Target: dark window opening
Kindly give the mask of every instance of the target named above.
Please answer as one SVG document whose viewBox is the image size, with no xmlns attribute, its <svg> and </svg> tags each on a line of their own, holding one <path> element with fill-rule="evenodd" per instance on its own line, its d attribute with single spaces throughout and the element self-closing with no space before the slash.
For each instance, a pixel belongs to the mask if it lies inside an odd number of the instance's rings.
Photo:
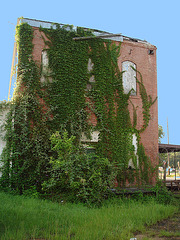
<svg viewBox="0 0 180 240">
<path fill-rule="evenodd" d="M 154 50 L 150 50 L 149 48 L 148 53 L 150 55 L 154 55 Z"/>
</svg>

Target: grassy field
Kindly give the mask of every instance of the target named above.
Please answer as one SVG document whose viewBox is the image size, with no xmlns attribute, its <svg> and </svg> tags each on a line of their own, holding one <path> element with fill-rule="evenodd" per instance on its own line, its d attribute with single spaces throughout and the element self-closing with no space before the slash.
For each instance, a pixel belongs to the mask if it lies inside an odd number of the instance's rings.
<svg viewBox="0 0 180 240">
<path fill-rule="evenodd" d="M 32 199 L 19 196 L 15 196 L 3 193 L 0 192 L 0 240 L 12 240 L 47 239 L 52 240 L 56 239 L 61 240 L 67 239 L 92 240 L 110 239 L 127 240 L 134 235 L 132 233 L 138 230 L 143 231 L 145 225 L 150 225 L 158 221 L 171 215 L 179 209 L 176 206 L 159 204 L 152 200 L 145 203 L 129 200 L 114 200 L 110 201 L 100 208 L 88 208 L 80 204 L 60 203 L 59 204 L 44 200 Z"/>
</svg>

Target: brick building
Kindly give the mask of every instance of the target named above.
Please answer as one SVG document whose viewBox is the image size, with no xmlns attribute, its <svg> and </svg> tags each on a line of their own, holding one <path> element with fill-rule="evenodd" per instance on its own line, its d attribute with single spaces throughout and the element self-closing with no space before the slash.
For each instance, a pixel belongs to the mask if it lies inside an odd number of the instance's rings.
<svg viewBox="0 0 180 240">
<path fill-rule="evenodd" d="M 141 73 L 143 78 L 143 82 L 148 94 L 154 99 L 157 97 L 157 80 L 156 57 L 156 47 L 145 41 L 124 36 L 120 34 L 112 34 L 103 31 L 93 30 L 93 32 L 99 39 L 99 37 L 112 40 L 118 44 L 121 42 L 120 56 L 118 61 L 119 69 L 124 72 L 123 75 L 123 82 L 124 92 L 127 93 L 133 88 L 134 90 L 131 94 L 130 99 L 136 108 L 137 106 L 137 129 L 141 128 L 143 124 L 142 103 L 139 91 L 139 86 L 136 81 L 136 72 L 130 67 L 132 66 Z M 152 105 L 150 111 L 151 119 L 147 128 L 141 135 L 141 141 L 145 149 L 146 154 L 150 157 L 151 161 L 154 166 L 157 165 L 158 147 L 158 106 L 157 101 Z M 44 42 L 45 34 L 39 30 L 40 25 L 44 28 L 56 27 L 53 23 L 29 19 L 24 18 L 19 21 L 25 22 L 32 26 L 34 32 L 33 45 L 33 57 L 36 63 L 40 66 L 42 61 L 45 68 L 48 64 L 48 60 L 46 55 L 46 51 L 43 50 L 47 47 Z M 94 132 L 92 135 L 92 139 L 90 140 L 84 138 L 84 141 L 89 141 L 94 142 L 98 141 L 98 132 Z M 92 112 L 91 117 L 91 122 L 96 126 L 96 117 Z M 133 112 L 132 105 L 129 105 L 130 114 L 132 119 Z M 134 143 L 132 144 L 136 145 L 136 139 L 133 139 Z M 91 63 L 89 63 L 89 68 L 91 68 Z M 41 80 L 43 82 L 43 76 Z"/>
</svg>

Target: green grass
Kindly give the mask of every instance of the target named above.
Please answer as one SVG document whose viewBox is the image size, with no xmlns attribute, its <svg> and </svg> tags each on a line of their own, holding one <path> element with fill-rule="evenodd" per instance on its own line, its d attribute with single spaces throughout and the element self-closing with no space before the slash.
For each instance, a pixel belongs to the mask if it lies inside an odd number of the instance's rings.
<svg viewBox="0 0 180 240">
<path fill-rule="evenodd" d="M 159 235 L 159 237 L 180 237 L 180 230 L 179 232 L 175 232 L 174 234 L 174 232 L 166 231 L 161 231 Z"/>
<path fill-rule="evenodd" d="M 55 239 L 60 240 L 68 239 L 89 240 L 98 240 L 103 239 L 112 240 L 119 239 L 123 240 L 130 239 L 133 235 L 132 233 L 138 230 L 143 231 L 145 227 L 143 225 L 150 225 L 155 223 L 159 220 L 166 218 L 177 211 L 177 207 L 171 205 L 167 206 L 159 204 L 152 200 L 146 203 L 142 203 L 137 201 L 128 200 L 124 201 L 120 200 L 114 200 L 110 201 L 100 208 L 88 208 L 80 204 L 72 204 L 68 203 L 64 204 L 50 202 L 50 201 L 26 198 L 21 196 L 15 196 L 3 193 L 0 193 L 0 240 L 6 240 L 46 239 L 53 240 Z"/>
</svg>

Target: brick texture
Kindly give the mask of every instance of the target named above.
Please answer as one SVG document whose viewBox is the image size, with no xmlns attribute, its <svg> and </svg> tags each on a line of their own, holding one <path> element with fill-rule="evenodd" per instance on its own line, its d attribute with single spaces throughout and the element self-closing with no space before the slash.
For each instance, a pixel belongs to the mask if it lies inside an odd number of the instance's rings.
<svg viewBox="0 0 180 240">
<path fill-rule="evenodd" d="M 120 57 L 118 61 L 119 67 L 122 71 L 122 62 L 126 61 L 130 61 L 136 64 L 136 68 L 142 75 L 144 84 L 148 95 L 151 95 L 153 100 L 157 97 L 157 80 L 156 57 L 156 47 L 148 43 L 144 42 L 139 42 L 141 41 L 136 42 L 129 40 L 124 40 L 121 45 Z M 153 166 L 156 166 L 158 163 L 158 105 L 157 100 L 152 107 L 150 112 L 151 116 L 151 119 L 147 128 L 141 135 L 141 141 L 144 146 L 146 154 L 150 157 Z M 34 60 L 40 65 L 41 61 L 41 55 L 43 49 L 47 48 L 44 43 L 43 37 L 46 39 L 45 35 L 36 27 L 34 27 L 34 34 L 33 45 L 34 43 L 33 56 Z M 138 83 L 137 85 L 137 92 L 136 96 L 131 96 L 130 98 L 136 108 L 137 106 L 137 128 L 139 129 L 143 126 L 142 103 L 141 98 L 139 92 Z M 91 118 L 90 120 L 93 125 L 96 125 L 96 116 L 93 114 L 91 114 Z M 131 104 L 129 104 L 129 108 L 131 117 L 132 118 L 133 113 Z M 149 50 L 153 50 L 153 54 L 149 54 Z M 155 179 L 153 179 L 153 183 L 155 183 Z"/>
</svg>

